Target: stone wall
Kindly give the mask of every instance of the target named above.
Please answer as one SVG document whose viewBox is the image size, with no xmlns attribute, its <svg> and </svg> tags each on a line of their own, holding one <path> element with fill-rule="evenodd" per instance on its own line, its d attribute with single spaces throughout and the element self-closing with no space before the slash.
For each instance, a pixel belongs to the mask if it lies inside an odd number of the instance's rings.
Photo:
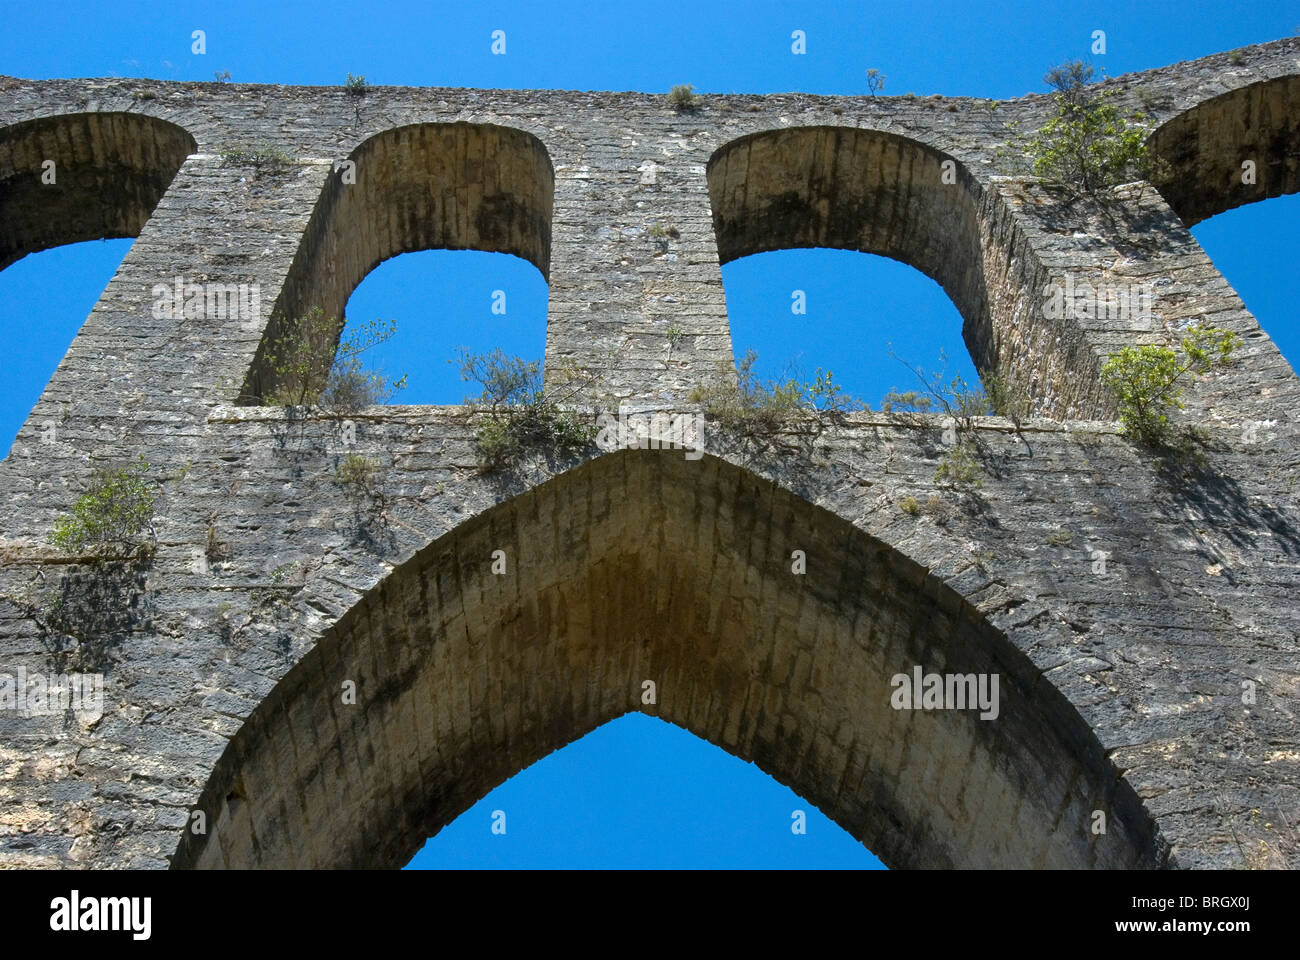
<svg viewBox="0 0 1300 960">
<path fill-rule="evenodd" d="M 357 98 L 340 89 L 96 80 L 0 80 L 0 260 L 91 236 L 139 235 L 1 465 L 0 672 L 47 671 L 69 644 L 31 619 L 30 597 L 87 565 L 46 541 L 97 467 L 144 455 L 159 486 L 153 557 L 107 591 L 124 616 L 102 626 L 106 704 L 99 720 L 0 713 L 0 862 L 12 866 L 401 865 L 427 836 L 522 766 L 630 709 L 647 710 L 755 763 L 799 791 L 894 866 L 1294 866 L 1300 822 L 1296 574 L 1300 553 L 1294 373 L 1187 231 L 1185 222 L 1295 189 L 1297 39 L 1107 81 L 1161 122 L 1151 142 L 1177 175 L 1123 188 L 1124 217 L 1066 200 L 1007 165 L 1008 122 L 1034 128 L 1050 101 L 783 95 L 706 97 L 702 110 L 678 113 L 654 94 L 374 88 Z M 477 472 L 470 415 L 460 407 L 375 407 L 348 420 L 249 405 L 268 340 L 309 301 L 336 311 L 369 269 L 388 256 L 429 245 L 504 250 L 531 260 L 550 281 L 546 358 L 596 368 L 624 402 L 676 406 L 732 358 L 719 263 L 763 248 L 825 243 L 898 257 L 935 277 L 958 305 L 976 364 L 1009 380 L 1038 418 L 979 421 L 980 486 L 942 486 L 934 473 L 946 450 L 940 421 L 858 414 L 808 435 L 745 443 L 711 422 L 701 461 L 664 449 L 561 456 L 542 449 L 504 475 Z M 1204 466 L 1175 467 L 1124 439 L 1098 381 L 1099 361 L 1125 344 L 1167 342 L 1190 320 L 1234 329 L 1246 342 L 1237 361 L 1191 389 L 1186 414 L 1212 437 Z M 1001 716 L 889 710 L 889 678 L 914 666 L 1002 676 Z M 1152 316 L 1050 320 L 1039 310 L 1042 285 L 1065 275 L 1095 283 L 1150 283 L 1158 292 Z M 181 276 L 194 283 L 258 284 L 263 316 L 157 317 L 152 289 Z M 334 471 L 353 452 L 380 464 L 373 490 L 340 485 Z M 1257 195 L 1220 182 L 1259 151 Z M 260 149 L 289 158 L 259 165 L 230 156 Z M 61 171 L 57 192 L 38 184 L 44 159 Z"/>
</svg>

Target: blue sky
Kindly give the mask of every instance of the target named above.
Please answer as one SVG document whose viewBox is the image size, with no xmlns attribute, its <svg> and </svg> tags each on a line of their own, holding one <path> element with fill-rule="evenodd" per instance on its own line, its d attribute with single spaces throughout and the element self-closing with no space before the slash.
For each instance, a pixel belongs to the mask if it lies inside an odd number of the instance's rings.
<svg viewBox="0 0 1300 960">
<path fill-rule="evenodd" d="M 0 73 L 29 78 L 123 76 L 202 81 L 228 70 L 235 82 L 337 84 L 351 71 L 379 84 L 664 91 L 681 82 L 704 92 L 864 93 L 867 67 L 886 74 L 885 92 L 1009 97 L 1042 90 L 1042 73 L 1063 60 L 1084 56 L 1112 76 L 1290 35 L 1300 28 L 1300 1 L 1247 4 L 1181 2 L 974 4 L 757 3 L 666 5 L 592 4 L 297 3 L 147 4 L 9 4 L 0 44 Z M 879 862 L 835 825 L 758 770 L 656 719 L 631 715 L 608 725 L 507 781 L 425 846 L 412 866 L 809 866 L 875 867 Z M 844 251 L 783 251 L 739 260 L 722 268 L 736 351 L 758 350 L 763 373 L 830 367 L 844 386 L 875 405 L 887 389 L 913 385 L 885 346 L 930 369 L 945 351 L 950 372 L 974 379 L 956 311 L 936 283 L 901 263 Z M 389 373 L 411 376 L 402 402 L 458 402 L 467 392 L 450 360 L 459 345 L 541 358 L 547 285 L 534 266 L 503 254 L 433 251 L 399 257 L 380 266 L 357 288 L 348 306 L 348 320 L 396 319 L 399 334 L 374 357 Z M 30 256 L 0 273 L 0 344 L 10 364 L 0 392 L 0 449 L 6 449 L 85 317 L 131 244 L 120 239 L 73 245 Z M 1229 211 L 1192 231 L 1293 365 L 1300 363 L 1298 197 L 1291 196 Z M 807 34 L 807 55 L 791 55 L 789 34 L 798 28 Z M 807 291 L 808 315 L 790 314 L 790 291 Z M 1107 54 L 1089 55 L 1092 31 L 1107 31 Z M 491 32 L 506 31 L 506 56 L 490 54 Z M 809 814 L 806 835 L 789 830 L 793 809 Z M 506 315 L 490 312 L 493 290 L 507 291 Z M 491 833 L 492 810 L 506 810 L 507 833 Z M 194 29 L 206 31 L 207 54 L 190 52 Z"/>
</svg>

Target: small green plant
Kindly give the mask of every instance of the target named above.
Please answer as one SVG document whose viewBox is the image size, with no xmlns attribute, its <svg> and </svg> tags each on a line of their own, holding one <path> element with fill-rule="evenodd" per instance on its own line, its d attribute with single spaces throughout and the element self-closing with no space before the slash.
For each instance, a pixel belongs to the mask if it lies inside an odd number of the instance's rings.
<svg viewBox="0 0 1300 960">
<path fill-rule="evenodd" d="M 325 409 L 338 413 L 354 413 L 368 406 L 387 404 L 407 385 L 407 375 L 392 380 L 376 370 L 366 368 L 363 364 L 362 353 L 390 339 L 395 332 L 395 321 L 384 322 L 376 320 L 366 322 L 349 332 L 341 342 L 321 392 L 320 403 Z"/>
<path fill-rule="evenodd" d="M 666 334 L 669 345 L 669 357 L 686 334 L 680 326 L 674 324 L 669 326 Z"/>
<path fill-rule="evenodd" d="M 936 482 L 956 488 L 978 487 L 982 485 L 982 467 L 974 455 L 974 441 L 964 435 L 941 458 L 933 475 Z"/>
<path fill-rule="evenodd" d="M 76 501 L 70 514 L 63 515 L 56 520 L 50 542 L 65 553 L 78 553 L 86 550 L 107 555 L 130 555 L 141 546 L 140 534 L 151 525 L 155 497 L 145 475 L 149 468 L 148 462 L 141 456 L 131 465 L 117 470 L 104 470 L 97 473 L 86 492 Z"/>
<path fill-rule="evenodd" d="M 986 373 L 982 378 L 984 391 L 990 407 L 995 415 L 1008 418 L 1018 422 L 1032 414 L 1032 404 L 1029 398 L 1015 390 L 1006 378 L 996 373 Z"/>
<path fill-rule="evenodd" d="M 395 334 L 396 321 L 369 321 L 356 326 L 339 341 L 339 322 L 314 306 L 286 330 L 270 341 L 263 361 L 274 386 L 263 400 L 272 406 L 302 406 L 318 402 L 325 409 L 338 413 L 354 413 L 367 406 L 386 403 L 406 386 L 406 376 L 393 380 L 363 366 L 362 355 Z"/>
<path fill-rule="evenodd" d="M 348 352 L 336 359 L 321 394 L 320 403 L 323 408 L 335 413 L 355 413 L 369 406 L 388 404 L 406 385 L 407 375 L 395 380 L 389 379 L 377 372 L 364 369 L 359 354 Z M 350 342 L 345 342 L 341 347 L 351 348 Z"/>
<path fill-rule="evenodd" d="M 315 400 L 324 388 L 339 326 L 338 322 L 317 306 L 311 308 L 268 342 L 263 361 L 273 386 L 261 400 L 269 405 L 286 406 L 301 406 Z"/>
<path fill-rule="evenodd" d="M 679 238 L 681 234 L 675 226 L 666 226 L 660 223 L 656 223 L 647 228 L 646 233 L 652 239 L 658 254 L 666 254 L 669 249 L 669 240 Z"/>
<path fill-rule="evenodd" d="M 707 415 L 725 428 L 745 437 L 771 438 L 784 432 L 819 425 L 819 414 L 837 415 L 864 408 L 860 401 L 844 393 L 839 385 L 834 383 L 832 372 L 817 368 L 813 380 L 804 382 L 789 374 L 780 379 L 764 381 L 756 374 L 757 354 L 751 349 L 735 367 L 734 378 L 726 372 L 711 383 L 695 387 L 688 398 L 689 402 L 699 404 Z"/>
<path fill-rule="evenodd" d="M 980 486 L 982 469 L 976 454 L 980 445 L 975 429 L 974 417 L 1002 414 L 984 387 L 970 385 L 958 374 L 947 380 L 944 370 L 947 364 L 946 354 L 939 352 L 942 368 L 935 372 L 927 372 L 898 358 L 890 346 L 889 353 L 913 373 L 922 386 L 922 390 L 899 391 L 895 389 L 886 394 L 882 406 L 883 413 L 903 415 L 933 413 L 943 414 L 952 419 L 944 428 L 944 442 L 947 449 L 940 459 L 935 474 L 935 481 L 956 487 Z M 990 382 L 995 384 L 999 401 L 1005 405 L 1010 404 L 1013 393 L 1000 378 L 989 376 Z"/>
<path fill-rule="evenodd" d="M 272 612 L 283 609 L 292 596 L 301 589 L 305 576 L 305 567 L 303 572 L 304 576 L 294 576 L 299 564 L 290 561 L 279 565 L 269 571 L 266 584 L 255 587 L 250 593 L 250 599 L 255 608 L 268 610 Z"/>
<path fill-rule="evenodd" d="M 541 363 L 507 355 L 498 348 L 487 354 L 474 354 L 462 347 L 459 352 L 462 380 L 479 384 L 483 388 L 477 397 L 466 398 L 465 403 L 481 420 L 476 432 L 476 446 L 481 471 L 485 473 L 505 468 L 531 448 L 575 453 L 591 444 L 596 434 L 594 423 L 589 423 L 578 413 L 563 406 L 576 400 L 595 378 L 571 364 L 564 366 L 553 380 L 553 393 L 544 389 Z"/>
<path fill-rule="evenodd" d="M 951 521 L 956 513 L 955 509 L 940 497 L 931 495 L 921 509 L 924 513 L 933 519 L 936 524 L 942 526 Z"/>
<path fill-rule="evenodd" d="M 207 529 L 205 549 L 205 556 L 211 564 L 228 558 L 230 554 L 230 548 L 225 542 L 221 541 L 214 522 L 210 521 Z"/>
<path fill-rule="evenodd" d="M 365 76 L 361 75 L 354 75 L 349 72 L 345 81 L 344 86 L 346 93 L 350 96 L 358 97 L 363 96 L 368 92 L 369 86 Z"/>
<path fill-rule="evenodd" d="M 353 453 L 345 457 L 336 468 L 334 478 L 351 502 L 356 514 L 358 538 L 372 541 L 379 526 L 387 526 L 386 512 L 389 501 L 383 488 L 381 466 L 379 460 Z"/>
<path fill-rule="evenodd" d="M 867 84 L 870 94 L 874 97 L 878 91 L 882 90 L 886 76 L 876 69 L 872 68 L 866 70 Z"/>
<path fill-rule="evenodd" d="M 1105 362 L 1101 371 L 1101 381 L 1115 392 L 1120 419 L 1126 433 L 1138 442 L 1151 446 L 1166 445 L 1170 438 L 1169 411 L 1184 408 L 1180 384 L 1188 375 L 1199 376 L 1208 373 L 1214 366 L 1226 364 L 1232 353 L 1240 344 L 1240 339 L 1231 332 L 1193 325 L 1183 332 L 1178 351 L 1166 346 L 1147 345 L 1125 348 Z"/>
<path fill-rule="evenodd" d="M 979 386 L 969 385 L 959 374 L 946 381 L 947 358 L 945 351 L 940 351 L 941 370 L 928 372 L 899 358 L 890 347 L 889 353 L 912 372 L 922 386 L 922 390 L 899 391 L 895 388 L 885 395 L 882 405 L 883 412 L 944 413 L 960 421 L 963 428 L 970 428 L 974 416 L 1001 416 L 1016 420 L 1030 415 L 1031 402 L 1011 386 L 1008 380 L 996 373 L 985 373 Z"/>
<path fill-rule="evenodd" d="M 912 496 L 906 496 L 899 503 L 899 509 L 910 516 L 915 516 L 919 515 L 921 511 L 921 507 L 917 500 Z"/>
<path fill-rule="evenodd" d="M 1063 529 L 1058 529 L 1049 533 L 1047 537 L 1048 544 L 1056 546 L 1068 546 L 1073 542 L 1074 534 L 1070 531 Z"/>
<path fill-rule="evenodd" d="M 940 350 L 941 370 L 928 372 L 901 359 L 893 352 L 892 345 L 889 349 L 890 354 L 912 372 L 922 386 L 922 391 L 893 389 L 884 396 L 882 410 L 886 413 L 941 413 L 953 417 L 964 429 L 973 426 L 972 417 L 996 415 L 997 411 L 991 398 L 982 386 L 971 386 L 958 374 L 946 380 L 947 356 Z M 997 379 L 999 395 L 1007 402 L 1005 395 L 1010 392 L 1002 380 Z"/>
<path fill-rule="evenodd" d="M 341 462 L 336 471 L 335 478 L 340 485 L 358 492 L 367 492 L 373 489 L 374 484 L 379 466 L 378 462 L 371 458 L 356 454 L 350 454 Z"/>
<path fill-rule="evenodd" d="M 281 173 L 293 162 L 293 158 L 281 148 L 268 144 L 262 144 L 255 147 L 232 148 L 222 152 L 221 156 L 224 166 L 248 166 L 253 168 L 258 175 L 264 173 Z"/>
<path fill-rule="evenodd" d="M 1153 163 L 1146 146 L 1148 115 L 1138 113 L 1124 114 L 1116 101 L 1120 90 L 1096 91 L 1092 83 L 1095 70 L 1078 60 L 1051 69 L 1043 80 L 1052 88 L 1056 112 L 1025 145 L 1036 175 L 1076 194 L 1095 195 L 1104 188 L 1152 174 Z"/>
<path fill-rule="evenodd" d="M 693 92 L 693 85 L 674 85 L 667 96 L 669 105 L 677 112 L 691 112 L 699 109 L 702 104 L 702 98 Z"/>
<path fill-rule="evenodd" d="M 1227 59 L 1230 64 L 1237 65 L 1243 61 L 1243 55 L 1240 50 L 1233 50 L 1228 55 Z"/>
</svg>

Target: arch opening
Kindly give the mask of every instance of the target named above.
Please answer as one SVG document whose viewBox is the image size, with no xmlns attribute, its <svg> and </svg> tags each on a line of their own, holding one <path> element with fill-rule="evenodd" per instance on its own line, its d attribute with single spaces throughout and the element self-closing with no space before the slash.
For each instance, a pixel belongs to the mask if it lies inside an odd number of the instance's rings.
<svg viewBox="0 0 1300 960">
<path fill-rule="evenodd" d="M 1300 275 L 1294 267 L 1300 259 L 1300 233 L 1295 229 L 1300 220 L 1300 195 L 1292 193 L 1227 210 L 1199 222 L 1190 231 L 1259 324 L 1259 330 L 1246 333 L 1247 341 L 1267 335 L 1294 371 L 1300 368 L 1300 324 L 1293 307 L 1300 298 Z"/>
<path fill-rule="evenodd" d="M 1041 293 L 1048 279 L 1007 200 L 995 189 L 982 186 L 958 160 L 926 144 L 899 135 L 861 128 L 819 126 L 787 128 L 748 135 L 718 148 L 706 167 L 720 262 L 725 264 L 745 256 L 775 250 L 812 247 L 851 250 L 888 257 L 913 267 L 937 282 L 963 317 L 962 336 L 980 377 L 996 374 L 1007 393 L 1042 415 L 1060 418 L 1109 415 L 1113 403 L 1100 384 L 1098 361 L 1082 330 L 1073 321 L 1049 319 L 1042 308 Z"/>
<path fill-rule="evenodd" d="M 765 252 L 733 260 L 722 269 L 734 353 L 738 362 L 751 350 L 759 357 L 756 368 L 764 379 L 781 377 L 790 372 L 807 381 L 818 367 L 831 371 L 840 387 L 878 410 L 888 392 L 922 389 L 915 372 L 942 373 L 945 384 L 957 376 L 974 388 L 981 380 L 961 336 L 962 318 L 945 292 L 933 280 L 902 262 L 849 250 L 810 248 Z"/>
<path fill-rule="evenodd" d="M 878 858 L 804 799 L 754 767 L 673 725 L 644 713 L 633 711 L 553 753 L 491 791 L 422 847 L 405 869 L 479 868 L 574 869 L 818 868 L 823 869 L 884 869 Z"/>
<path fill-rule="evenodd" d="M 1181 113 L 1160 126 L 1148 137 L 1148 150 L 1160 162 L 1154 185 L 1188 228 L 1212 216 L 1241 205 L 1296 192 L 1300 187 L 1300 75 L 1290 75 L 1253 83 L 1209 99 Z"/>
<path fill-rule="evenodd" d="M 1253 377 L 1267 376 L 1265 367 L 1274 366 L 1279 376 L 1290 380 L 1300 361 L 1300 333 L 1295 326 L 1285 285 L 1294 275 L 1294 214 L 1300 182 L 1300 75 L 1289 75 L 1252 83 L 1198 103 L 1158 127 L 1147 140 L 1148 150 L 1157 161 L 1153 184 L 1234 289 L 1252 315 L 1238 327 L 1252 353 Z M 1243 387 L 1251 395 L 1259 388 L 1251 382 Z M 1268 277 L 1266 285 L 1254 278 Z"/>
<path fill-rule="evenodd" d="M 251 713 L 216 764 L 199 801 L 209 827 L 205 834 L 182 831 L 173 867 L 306 866 L 402 866 L 425 841 L 506 778 L 608 721 L 636 709 L 652 713 L 762 768 L 820 809 L 892 867 L 1163 866 L 1168 854 L 1150 816 L 1077 712 L 1012 643 L 952 590 L 902 554 L 843 520 L 736 466 L 707 456 L 697 463 L 654 451 L 625 451 L 597 458 L 475 518 L 435 541 L 384 579 L 334 625 Z M 893 677 L 915 669 L 1000 678 L 998 716 L 984 719 L 972 710 L 895 709 Z M 808 554 L 807 576 L 790 574 L 791 539 Z M 490 572 L 496 548 L 513 560 L 513 577 Z M 1107 833 L 1099 838 L 1090 829 L 1094 810 L 1107 810 Z M 653 707 L 641 701 L 645 680 L 657 683 Z M 339 696 L 349 680 L 358 692 L 352 705 Z"/>
<path fill-rule="evenodd" d="M 372 270 L 350 295 L 346 307 L 342 341 L 364 334 L 366 324 L 379 320 L 391 324 L 392 337 L 365 351 L 365 364 L 390 377 L 407 377 L 406 386 L 388 402 L 399 404 L 460 404 L 470 388 L 461 377 L 458 351 L 462 348 L 479 355 L 495 349 L 527 359 L 541 358 L 544 352 L 548 287 L 545 279 L 533 265 L 515 255 L 465 250 L 430 250 L 397 255 Z"/>
<path fill-rule="evenodd" d="M 193 136 L 177 125 L 143 114 L 106 112 L 55 115 L 0 128 L 0 271 L 27 254 L 70 243 L 107 238 L 134 238 L 138 235 L 187 157 L 197 149 Z"/>
<path fill-rule="evenodd" d="M 0 273 L 0 349 L 7 360 L 7 388 L 0 396 L 0 450 L 7 454 L 69 346 L 129 250 L 130 239 L 78 242 L 31 253 Z"/>
<path fill-rule="evenodd" d="M 280 391 L 283 379 L 272 359 L 278 344 L 305 337 L 300 320 L 316 310 L 332 323 L 324 345 L 312 359 L 323 371 L 331 365 L 344 326 L 345 305 L 365 277 L 381 263 L 402 254 L 428 250 L 473 250 L 514 255 L 532 264 L 548 281 L 555 174 L 547 150 L 538 138 L 514 128 L 458 122 L 416 124 L 385 131 L 363 142 L 326 181 L 237 401 L 257 406 Z"/>
<path fill-rule="evenodd" d="M 10 360 L 10 385 L 0 423 L 0 443 L 6 453 L 81 326 L 130 249 L 129 241 L 137 237 L 188 156 L 198 149 L 192 136 L 179 126 L 153 117 L 135 113 L 92 112 L 44 117 L 0 128 L 0 266 L 5 316 L 0 322 L 5 354 Z"/>
</svg>

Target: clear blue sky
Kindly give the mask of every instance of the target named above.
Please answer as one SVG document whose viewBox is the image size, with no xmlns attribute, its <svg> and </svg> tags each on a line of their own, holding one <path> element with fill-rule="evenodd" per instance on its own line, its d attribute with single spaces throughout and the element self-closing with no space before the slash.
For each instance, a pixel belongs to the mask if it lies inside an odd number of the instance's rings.
<svg viewBox="0 0 1300 960">
<path fill-rule="evenodd" d="M 1300 25 L 1300 3 L 1025 3 L 931 3 L 453 4 L 424 2 L 384 5 L 309 3 L 147 4 L 9 4 L 0 41 L 0 73 L 30 78 L 124 76 L 203 81 L 227 69 L 235 82 L 337 84 L 351 71 L 379 84 L 663 91 L 680 82 L 704 92 L 864 93 L 866 67 L 886 74 L 885 92 L 1009 97 L 1040 90 L 1047 67 L 1082 56 L 1113 76 L 1293 34 Z M 754 768 L 658 720 L 632 715 L 608 725 L 507 781 L 424 847 L 412 866 L 879 866 L 873 856 L 810 806 Z M 769 375 L 794 362 L 806 372 L 829 366 L 844 385 L 874 405 L 889 387 L 908 387 L 910 375 L 884 353 L 887 340 L 899 354 L 931 368 L 946 351 L 950 372 L 974 377 L 956 311 L 936 284 L 904 264 L 842 251 L 786 251 L 747 258 L 723 268 L 736 351 L 756 348 Z M 437 251 L 396 257 L 367 276 L 348 304 L 348 320 L 396 319 L 400 333 L 377 358 L 390 373 L 411 375 L 403 402 L 459 402 L 466 390 L 449 360 L 459 345 L 541 358 L 547 287 L 535 267 L 506 255 Z M 0 347 L 11 363 L 0 389 L 0 450 L 6 448 L 131 242 L 122 240 L 81 243 L 31 256 L 0 273 Z M 1298 200 L 1293 196 L 1234 210 L 1198 226 L 1193 232 L 1294 366 L 1300 362 Z M 793 288 L 808 292 L 808 315 L 796 318 L 788 309 Z M 1092 57 L 1087 49 L 1094 29 L 1107 31 L 1107 54 Z M 507 55 L 490 54 L 490 33 L 506 30 Z M 807 835 L 791 834 L 791 811 L 808 812 Z M 192 30 L 207 31 L 207 55 L 190 53 Z M 807 32 L 807 55 L 790 54 L 790 33 Z M 492 290 L 507 292 L 507 315 L 490 313 Z M 492 835 L 491 814 L 506 810 L 507 835 Z"/>
</svg>

